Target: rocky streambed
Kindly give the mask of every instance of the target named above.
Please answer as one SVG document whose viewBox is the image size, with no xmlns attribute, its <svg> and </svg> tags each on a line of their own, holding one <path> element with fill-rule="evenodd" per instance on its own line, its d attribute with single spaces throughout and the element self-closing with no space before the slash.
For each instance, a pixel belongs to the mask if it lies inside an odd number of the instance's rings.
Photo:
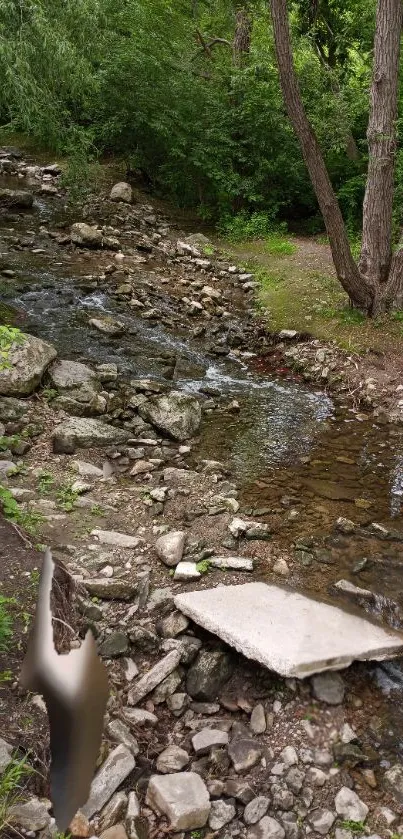
<svg viewBox="0 0 403 839">
<path fill-rule="evenodd" d="M 255 278 L 220 254 L 205 236 L 184 232 L 167 210 L 124 184 L 89 199 L 84 207 L 71 207 L 61 186 L 58 166 L 37 166 L 4 149 L 0 156 L 4 188 L 0 188 L 0 312 L 24 331 L 8 348 L 0 371 L 1 475 L 2 499 L 13 525 L 4 525 L 2 593 L 17 597 L 16 621 L 22 640 L 4 664 L 1 767 L 7 772 L 13 748 L 28 754 L 37 770 L 48 753 L 37 742 L 46 736 L 46 720 L 40 698 L 23 694 L 16 681 L 29 620 L 20 617 L 32 610 L 41 555 L 15 545 L 20 533 L 35 546 L 49 544 L 75 584 L 62 648 L 77 644 L 90 624 L 109 670 L 111 692 L 95 793 L 71 827 L 71 836 L 121 839 L 176 834 L 277 839 L 332 835 L 344 839 L 357 835 L 393 836 L 403 829 L 399 662 L 385 665 L 355 664 L 341 675 L 329 673 L 306 680 L 284 679 L 248 660 L 188 620 L 173 604 L 178 593 L 254 580 L 276 582 L 382 620 L 385 627 L 402 628 L 400 500 L 403 486 L 401 429 L 374 415 L 368 399 L 357 407 L 342 387 L 336 399 L 304 382 L 296 335 L 271 336 L 260 321 L 254 304 Z M 55 835 L 47 791 L 38 774 L 25 803 L 11 802 L 3 834 Z M 331 352 L 311 342 L 311 366 L 332 366 Z"/>
</svg>

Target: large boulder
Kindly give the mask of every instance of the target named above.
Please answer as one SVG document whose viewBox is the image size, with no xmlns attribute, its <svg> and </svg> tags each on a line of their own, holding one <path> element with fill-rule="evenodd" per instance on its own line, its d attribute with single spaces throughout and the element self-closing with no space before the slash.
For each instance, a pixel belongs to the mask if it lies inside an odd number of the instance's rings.
<svg viewBox="0 0 403 839">
<path fill-rule="evenodd" d="M 139 407 L 138 412 L 143 419 L 177 441 L 182 441 L 192 437 L 198 431 L 201 421 L 201 408 L 197 399 L 190 395 L 179 392 L 173 391 L 168 394 L 152 397 Z"/>
<path fill-rule="evenodd" d="M 0 189 L 0 208 L 13 209 L 30 209 L 33 205 L 33 196 L 30 192 L 23 190 Z"/>
<path fill-rule="evenodd" d="M 97 248 L 102 247 L 103 241 L 102 232 L 98 229 L 85 223 L 78 222 L 72 225 L 71 230 L 71 241 L 75 244 L 82 247 Z"/>
<path fill-rule="evenodd" d="M 56 360 L 49 370 L 50 384 L 62 393 L 55 402 L 56 406 L 76 416 L 92 416 L 106 412 L 107 403 L 105 398 L 99 394 L 100 388 L 100 383 L 91 369 L 83 364 L 72 361 Z"/>
<path fill-rule="evenodd" d="M 77 448 L 106 447 L 113 445 L 121 445 L 127 442 L 130 437 L 130 433 L 122 429 L 116 428 L 99 420 L 74 417 L 70 419 L 55 428 L 52 436 L 53 444 L 53 449 L 55 453 L 73 454 Z"/>
<path fill-rule="evenodd" d="M 128 183 L 124 182 L 119 182 L 113 186 L 110 195 L 110 200 L 117 202 L 132 203 L 132 188 Z"/>
<path fill-rule="evenodd" d="M 40 383 L 45 371 L 57 355 L 56 349 L 51 345 L 31 335 L 20 333 L 0 360 L 0 395 L 5 396 L 20 397 L 27 396 L 33 393 Z"/>
<path fill-rule="evenodd" d="M 92 384 L 96 387 L 96 378 L 94 372 L 86 365 L 73 361 L 58 359 L 51 366 L 48 372 L 51 384 L 55 388 L 59 390 L 67 390 L 79 387 L 84 384 Z"/>
</svg>

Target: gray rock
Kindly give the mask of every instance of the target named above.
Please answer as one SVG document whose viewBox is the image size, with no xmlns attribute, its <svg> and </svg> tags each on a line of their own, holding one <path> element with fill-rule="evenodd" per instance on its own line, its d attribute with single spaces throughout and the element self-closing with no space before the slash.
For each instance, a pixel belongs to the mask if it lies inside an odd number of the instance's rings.
<svg viewBox="0 0 403 839">
<path fill-rule="evenodd" d="M 313 829 L 322 836 L 326 836 L 330 831 L 336 818 L 334 813 L 327 809 L 315 809 L 309 816 L 308 820 Z"/>
<path fill-rule="evenodd" d="M 123 715 L 127 722 L 134 728 L 145 726 L 150 726 L 154 727 L 158 722 L 158 717 L 154 714 L 142 708 L 133 708 L 125 707 L 123 711 Z"/>
<path fill-rule="evenodd" d="M 181 562 L 185 546 L 187 535 L 185 531 L 172 531 L 158 538 L 155 547 L 155 549 L 158 556 L 168 567 L 175 567 Z"/>
<path fill-rule="evenodd" d="M 5 739 L 0 738 L 0 776 L 12 761 L 13 747 L 4 740 Z"/>
<path fill-rule="evenodd" d="M 50 822 L 50 816 L 46 804 L 35 797 L 27 801 L 14 804 L 8 809 L 7 816 L 7 821 L 12 825 L 24 830 L 36 832 L 48 826 Z"/>
<path fill-rule="evenodd" d="M 132 201 L 132 189 L 129 183 L 123 182 L 119 182 L 113 186 L 110 195 L 110 200 L 117 202 L 122 202 L 130 204 Z"/>
<path fill-rule="evenodd" d="M 55 453 L 73 454 L 77 448 L 106 447 L 114 445 L 123 445 L 130 437 L 130 433 L 124 430 L 116 428 L 99 420 L 78 417 L 70 419 L 55 428 L 52 436 L 53 442 L 53 449 Z"/>
<path fill-rule="evenodd" d="M 153 690 L 171 673 L 176 669 L 180 661 L 180 655 L 178 651 L 174 650 L 157 663 L 146 675 L 141 678 L 129 692 L 128 697 L 128 701 L 130 705 L 136 705 L 149 693 Z"/>
<path fill-rule="evenodd" d="M 278 821 L 268 816 L 264 816 L 255 826 L 251 827 L 247 834 L 247 839 L 284 839 L 285 835 L 284 829 Z"/>
<path fill-rule="evenodd" d="M 256 824 L 258 822 L 264 817 L 267 812 L 270 803 L 270 799 L 265 796 L 258 796 L 248 803 L 244 811 L 243 817 L 245 824 L 250 825 Z"/>
<path fill-rule="evenodd" d="M 224 801 L 225 800 L 216 800 L 211 803 L 211 808 L 208 823 L 211 830 L 216 831 L 221 829 L 232 821 L 236 814 L 236 810 L 234 805 Z"/>
<path fill-rule="evenodd" d="M 24 190 L 14 190 L 5 188 L 0 190 L 0 207 L 13 210 L 24 209 L 30 209 L 33 205 L 33 194 Z"/>
<path fill-rule="evenodd" d="M 273 807 L 275 810 L 286 811 L 291 810 L 294 804 L 294 797 L 291 791 L 287 787 L 276 784 L 272 784 L 273 803 Z"/>
<path fill-rule="evenodd" d="M 308 771 L 306 777 L 307 783 L 312 786 L 323 787 L 328 779 L 328 777 L 324 771 L 320 769 L 315 767 L 311 767 Z"/>
<path fill-rule="evenodd" d="M 185 582 L 190 581 L 198 581 L 201 577 L 201 573 L 198 571 L 196 562 L 182 561 L 178 563 L 175 569 L 174 577 L 174 581 L 181 581 Z"/>
<path fill-rule="evenodd" d="M 162 774 L 169 774 L 179 772 L 187 766 L 190 760 L 189 754 L 183 749 L 175 745 L 171 745 L 166 748 L 158 757 L 156 765 L 158 771 Z"/>
<path fill-rule="evenodd" d="M 197 657 L 188 672 L 187 683 L 187 691 L 192 698 L 203 701 L 214 701 L 217 697 L 221 689 L 231 676 L 233 671 L 233 663 L 231 658 L 226 652 L 216 651 L 202 650 Z"/>
<path fill-rule="evenodd" d="M 110 738 L 115 742 L 123 745 L 128 748 L 133 755 L 137 756 L 139 752 L 139 747 L 137 741 L 128 728 L 121 720 L 115 719 L 109 723 L 106 730 Z"/>
<path fill-rule="evenodd" d="M 13 461 L 5 460 L 0 460 L 0 476 L 3 477 L 8 477 L 16 469 L 16 465 Z"/>
<path fill-rule="evenodd" d="M 266 715 L 265 710 L 262 704 L 257 704 L 252 711 L 250 723 L 251 729 L 253 733 L 258 735 L 264 733 L 267 727 Z"/>
<path fill-rule="evenodd" d="M 91 788 L 90 795 L 84 807 L 81 808 L 84 815 L 90 819 L 93 815 L 101 810 L 110 799 L 113 794 L 133 770 L 135 766 L 135 760 L 132 754 L 126 746 L 119 745 L 111 752 L 97 773 L 92 783 Z"/>
<path fill-rule="evenodd" d="M 123 548 L 129 548 L 134 549 L 138 548 L 142 541 L 140 538 L 130 535 L 114 531 L 104 531 L 96 529 L 91 532 L 91 534 L 96 540 L 102 544 Z"/>
<path fill-rule="evenodd" d="M 152 700 L 156 706 L 157 705 L 161 704 L 167 700 L 169 696 L 173 695 L 181 683 L 182 682 L 183 674 L 181 668 L 176 669 L 163 680 L 155 689 L 152 696 Z"/>
<path fill-rule="evenodd" d="M 231 779 L 226 781 L 224 789 L 225 795 L 229 797 L 233 797 L 245 805 L 247 804 L 255 798 L 255 794 L 250 786 L 246 781 L 239 779 Z"/>
<path fill-rule="evenodd" d="M 337 794 L 335 798 L 335 805 L 337 813 L 340 816 L 345 820 L 356 822 L 365 822 L 369 809 L 365 803 L 361 801 L 357 794 L 352 790 L 344 786 Z"/>
<path fill-rule="evenodd" d="M 123 656 L 129 651 L 129 645 L 127 635 L 122 632 L 116 631 L 107 636 L 100 648 L 100 652 L 103 657 L 111 659 Z"/>
<path fill-rule="evenodd" d="M 123 323 L 109 316 L 103 315 L 98 315 L 97 317 L 91 318 L 88 322 L 90 326 L 96 329 L 103 334 L 113 337 L 117 337 L 125 332 L 125 327 Z"/>
<path fill-rule="evenodd" d="M 221 557 L 217 556 L 209 557 L 209 562 L 212 567 L 224 570 L 246 571 L 251 572 L 253 571 L 253 560 L 248 558 L 232 556 Z"/>
<path fill-rule="evenodd" d="M 256 741 L 249 739 L 238 739 L 232 741 L 229 746 L 228 751 L 233 767 L 237 773 L 242 773 L 247 771 L 258 763 L 262 755 L 262 748 Z"/>
<path fill-rule="evenodd" d="M 296 751 L 293 746 L 288 746 L 283 749 L 280 755 L 281 760 L 287 768 L 294 766 L 298 764 L 298 756 Z"/>
<path fill-rule="evenodd" d="M 81 477 L 103 478 L 103 470 L 96 466 L 90 463 L 85 462 L 80 460 L 76 460 L 72 465 Z"/>
<path fill-rule="evenodd" d="M 140 815 L 140 804 L 139 800 L 135 791 L 129 792 L 128 801 L 125 824 L 129 839 L 137 839 L 137 821 Z"/>
<path fill-rule="evenodd" d="M 403 804 L 403 764 L 395 764 L 385 773 L 384 782 L 386 787 L 398 802 Z"/>
<path fill-rule="evenodd" d="M 27 396 L 34 392 L 40 383 L 45 371 L 51 362 L 56 358 L 57 352 L 53 346 L 33 336 L 21 333 L 20 337 L 12 344 L 0 369 L 0 395 L 11 397 Z"/>
<path fill-rule="evenodd" d="M 102 247 L 102 232 L 96 228 L 85 223 L 78 222 L 73 224 L 71 228 L 71 241 L 78 246 L 92 248 L 98 248 Z"/>
<path fill-rule="evenodd" d="M 116 824 L 107 829 L 100 834 L 100 839 L 128 839 L 127 833 L 123 824 Z"/>
<path fill-rule="evenodd" d="M 226 732 L 219 730 L 205 728 L 203 729 L 192 737 L 192 744 L 195 752 L 199 756 L 209 753 L 212 748 L 218 748 L 228 746 L 229 738 Z"/>
<path fill-rule="evenodd" d="M 296 814 L 288 812 L 282 814 L 281 819 L 286 835 L 286 839 L 299 839 L 300 834 L 300 830 L 298 822 L 298 818 Z"/>
<path fill-rule="evenodd" d="M 339 673 L 335 672 L 328 672 L 315 675 L 311 679 L 314 696 L 319 700 L 324 702 L 329 705 L 338 705 L 343 702 L 345 691 L 345 684 Z"/>
<path fill-rule="evenodd" d="M 148 787 L 146 801 L 147 805 L 158 814 L 165 815 L 168 819 L 171 831 L 187 831 L 201 828 L 206 825 L 210 811 L 209 793 L 201 777 L 195 773 L 177 773 L 169 775 L 151 777 Z"/>
<path fill-rule="evenodd" d="M 183 441 L 194 436 L 199 428 L 201 420 L 201 408 L 197 399 L 190 395 L 180 392 L 172 391 L 171 393 L 152 397 L 146 402 L 139 406 L 138 414 L 146 421 L 176 440 Z"/>
<path fill-rule="evenodd" d="M 189 621 L 181 612 L 175 611 L 157 623 L 157 632 L 164 638 L 174 638 L 184 632 L 189 627 Z"/>
<path fill-rule="evenodd" d="M 52 386 L 60 390 L 67 390 L 80 387 L 84 384 L 90 384 L 95 388 L 97 381 L 94 372 L 86 365 L 73 361 L 57 359 L 50 367 L 48 371 L 48 375 Z"/>
<path fill-rule="evenodd" d="M 29 407 L 29 402 L 11 397 L 0 398 L 0 420 L 7 423 L 16 421 L 22 418 L 26 414 Z"/>
<path fill-rule="evenodd" d="M 296 766 L 292 766 L 287 774 L 285 778 L 286 783 L 288 787 L 292 793 L 298 794 L 302 788 L 305 780 L 305 773 Z"/>
<path fill-rule="evenodd" d="M 107 831 L 114 826 L 119 826 L 116 824 L 123 819 L 126 813 L 128 798 L 126 792 L 120 791 L 122 792 L 115 793 L 102 811 L 99 818 L 99 825 L 98 830 L 103 832 Z"/>
<path fill-rule="evenodd" d="M 84 579 L 83 584 L 90 594 L 106 600 L 129 600 L 137 594 L 138 587 L 137 582 L 126 578 L 104 578 Z"/>
</svg>

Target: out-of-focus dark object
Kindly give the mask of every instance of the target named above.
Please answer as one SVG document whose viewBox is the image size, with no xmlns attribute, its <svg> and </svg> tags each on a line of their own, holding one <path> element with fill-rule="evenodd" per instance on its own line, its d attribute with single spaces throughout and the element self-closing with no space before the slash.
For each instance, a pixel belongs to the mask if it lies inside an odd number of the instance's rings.
<svg viewBox="0 0 403 839">
<path fill-rule="evenodd" d="M 52 582 L 55 566 L 51 553 L 47 551 L 44 557 L 39 587 L 36 615 L 27 653 L 22 666 L 20 681 L 25 688 L 42 694 L 47 707 L 50 727 L 51 769 L 51 792 L 54 816 L 59 830 L 64 833 L 77 811 L 87 801 L 101 742 L 104 716 L 108 695 L 108 683 L 106 670 L 97 653 L 94 637 L 89 630 L 80 648 L 63 655 L 57 653 L 54 644 L 51 605 Z"/>
</svg>

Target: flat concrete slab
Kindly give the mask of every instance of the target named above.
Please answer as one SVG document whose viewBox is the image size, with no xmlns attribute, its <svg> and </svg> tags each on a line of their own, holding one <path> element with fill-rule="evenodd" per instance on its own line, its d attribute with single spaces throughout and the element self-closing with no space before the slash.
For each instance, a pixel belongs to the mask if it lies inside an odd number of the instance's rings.
<svg viewBox="0 0 403 839">
<path fill-rule="evenodd" d="M 180 594 L 175 599 L 175 606 L 196 623 L 218 636 L 241 653 L 283 676 L 302 678 L 328 670 L 336 670 L 346 668 L 355 660 L 384 660 L 403 653 L 403 634 L 387 629 L 333 606 L 316 601 L 299 593 L 289 591 L 278 586 L 256 582 L 235 586 L 225 586 Z"/>
</svg>

